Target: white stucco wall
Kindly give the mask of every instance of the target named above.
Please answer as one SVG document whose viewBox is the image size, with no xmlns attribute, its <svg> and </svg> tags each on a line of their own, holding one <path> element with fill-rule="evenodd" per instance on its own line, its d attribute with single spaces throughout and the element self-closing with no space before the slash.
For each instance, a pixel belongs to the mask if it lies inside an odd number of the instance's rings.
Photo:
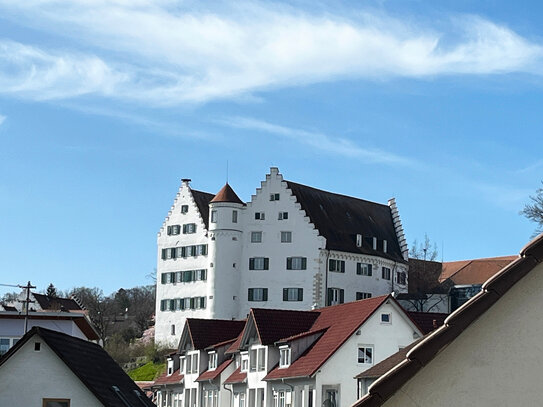
<svg viewBox="0 0 543 407">
<path fill-rule="evenodd" d="M 37 326 L 49 329 L 82 339 L 89 340 L 86 336 L 72 320 L 29 319 L 28 324 L 28 330 L 35 326 Z M 0 337 L 10 337 L 19 338 L 24 335 L 24 318 L 19 319 L 3 318 L 0 317 Z"/>
<path fill-rule="evenodd" d="M 63 398 L 71 400 L 71 407 L 97 407 L 102 405 L 96 398 L 48 346 L 45 342 L 35 335 L 20 349 L 0 367 L 0 406 L 42 406 L 42 398 Z M 34 351 L 34 342 L 41 342 L 41 348 L 39 352 Z"/>
<path fill-rule="evenodd" d="M 497 406 L 538 406 L 542 404 L 541 389 L 541 367 L 543 363 L 543 347 L 541 340 L 543 333 L 543 322 L 540 316 L 543 308 L 543 265 L 539 265 L 514 286 L 481 317 L 470 326 L 416 375 L 409 381 L 388 401 L 384 405 L 388 407 L 396 406 L 407 407 L 444 406 L 459 405 L 484 407 Z"/>
<path fill-rule="evenodd" d="M 358 364 L 358 347 L 362 345 L 369 345 L 373 347 L 373 365 L 395 353 L 401 348 L 410 344 L 422 334 L 413 324 L 398 308 L 393 302 L 389 304 L 383 304 L 363 325 L 360 329 L 360 335 L 352 335 L 341 347 L 321 368 L 316 377 L 316 405 L 320 406 L 323 402 L 322 395 L 322 389 L 328 386 L 336 386 L 340 392 L 339 402 L 341 406 L 347 406 L 355 402 L 357 398 L 357 382 L 354 376 L 371 367 L 371 364 Z M 381 323 L 381 313 L 391 313 L 391 324 Z M 412 335 L 416 332 L 416 336 Z"/>
</svg>

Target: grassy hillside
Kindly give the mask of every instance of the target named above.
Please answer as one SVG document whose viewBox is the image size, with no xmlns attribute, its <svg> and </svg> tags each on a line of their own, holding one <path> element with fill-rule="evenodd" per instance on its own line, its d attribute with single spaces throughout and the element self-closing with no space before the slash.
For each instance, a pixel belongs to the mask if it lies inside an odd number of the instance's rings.
<svg viewBox="0 0 543 407">
<path fill-rule="evenodd" d="M 127 372 L 130 377 L 135 381 L 151 381 L 153 380 L 164 371 L 165 367 L 165 363 L 158 363 L 148 362 L 146 364 L 128 372 Z"/>
</svg>

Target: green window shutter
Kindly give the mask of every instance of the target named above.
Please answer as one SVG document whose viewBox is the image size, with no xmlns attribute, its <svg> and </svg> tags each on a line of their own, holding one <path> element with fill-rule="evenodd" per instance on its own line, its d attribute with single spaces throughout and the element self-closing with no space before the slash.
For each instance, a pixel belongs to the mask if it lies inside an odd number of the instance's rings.
<svg viewBox="0 0 543 407">
<path fill-rule="evenodd" d="M 340 289 L 340 301 L 339 301 L 342 305 L 344 302 L 344 289 Z"/>
<path fill-rule="evenodd" d="M 263 290 L 263 301 L 267 301 L 268 299 L 268 290 L 269 289 L 265 288 Z"/>
<path fill-rule="evenodd" d="M 172 233 L 172 228 L 171 226 L 167 226 L 167 235 L 171 235 Z"/>
<path fill-rule="evenodd" d="M 249 270 L 254 270 L 254 258 L 250 258 L 249 261 Z"/>
<path fill-rule="evenodd" d="M 307 266 L 307 258 L 303 257 L 302 258 L 301 263 L 301 268 L 302 270 L 306 270 Z"/>
<path fill-rule="evenodd" d="M 329 259 L 329 271 L 335 271 L 335 260 L 331 259 Z"/>
<path fill-rule="evenodd" d="M 298 301 L 303 301 L 303 290 L 304 289 L 300 288 L 298 290 Z"/>
<path fill-rule="evenodd" d="M 287 258 L 287 270 L 292 270 L 292 258 L 288 257 Z"/>
<path fill-rule="evenodd" d="M 329 288 L 327 290 L 327 301 L 326 305 L 329 306 L 331 305 L 333 296 L 333 289 Z"/>
<path fill-rule="evenodd" d="M 369 264 L 367 265 L 368 269 L 368 276 L 372 276 L 372 264 Z"/>
<path fill-rule="evenodd" d="M 343 273 L 345 272 L 345 261 L 341 261 L 340 263 L 341 267 L 340 272 Z"/>
<path fill-rule="evenodd" d="M 283 290 L 283 301 L 288 301 L 288 290 L 289 289 L 285 288 Z"/>
<path fill-rule="evenodd" d="M 264 258 L 264 270 L 268 270 L 269 268 L 269 258 Z"/>
<path fill-rule="evenodd" d="M 250 288 L 248 290 L 248 301 L 253 301 L 254 295 L 253 290 L 254 289 Z"/>
<path fill-rule="evenodd" d="M 183 234 L 186 234 L 187 229 L 187 225 L 185 224 L 183 224 Z"/>
<path fill-rule="evenodd" d="M 180 301 L 180 309 L 183 310 L 185 309 L 185 300 L 183 297 Z"/>
<path fill-rule="evenodd" d="M 161 256 L 161 257 L 164 261 L 166 258 L 166 249 L 162 249 Z"/>
<path fill-rule="evenodd" d="M 202 279 L 204 282 L 207 278 L 207 271 L 208 270 L 204 269 L 202 271 L 201 277 L 202 275 Z"/>
<path fill-rule="evenodd" d="M 165 301 L 166 300 L 161 300 L 160 306 L 160 310 L 163 311 L 165 311 L 166 306 Z"/>
<path fill-rule="evenodd" d="M 180 248 L 181 250 L 181 256 L 178 257 L 186 257 L 186 247 L 182 247 Z"/>
<path fill-rule="evenodd" d="M 170 302 L 170 309 L 171 311 L 175 310 L 175 300 L 171 299 L 173 300 L 169 300 Z"/>
<path fill-rule="evenodd" d="M 205 302 L 206 298 L 204 297 L 200 297 L 200 308 L 205 308 Z"/>
<path fill-rule="evenodd" d="M 162 284 L 166 284 L 166 273 L 162 273 L 161 276 L 161 282 Z"/>
<path fill-rule="evenodd" d="M 362 267 L 361 263 L 357 263 L 357 267 L 356 272 L 357 275 L 361 275 L 362 273 Z"/>
<path fill-rule="evenodd" d="M 195 309 L 195 298 L 190 298 L 190 307 L 191 309 Z"/>
<path fill-rule="evenodd" d="M 208 244 L 207 246 L 207 244 L 203 244 L 202 247 L 202 253 L 203 255 L 207 255 Z"/>
</svg>

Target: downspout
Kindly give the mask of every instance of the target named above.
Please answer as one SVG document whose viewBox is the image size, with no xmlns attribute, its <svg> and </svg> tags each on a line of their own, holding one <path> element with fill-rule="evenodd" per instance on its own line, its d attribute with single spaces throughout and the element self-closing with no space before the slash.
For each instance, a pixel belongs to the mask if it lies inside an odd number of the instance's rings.
<svg viewBox="0 0 543 407">
<path fill-rule="evenodd" d="M 281 380 L 283 384 L 284 384 L 290 387 L 291 389 L 291 393 L 292 407 L 296 407 L 296 404 L 293 399 L 295 399 L 294 386 L 289 383 L 286 382 L 284 378 L 281 379 Z"/>
<path fill-rule="evenodd" d="M 325 264 L 325 280 L 324 299 L 325 299 L 324 303 L 324 307 L 326 307 L 328 303 L 328 280 L 329 264 L 329 260 L 330 252 L 329 248 L 328 250 L 325 249 L 327 252 Z"/>
<path fill-rule="evenodd" d="M 229 407 L 233 406 L 232 405 L 233 397 L 233 393 L 232 389 L 228 389 L 226 386 L 228 385 L 225 383 L 223 383 L 223 388 L 228 391 L 230 392 Z M 233 384 L 231 385 L 232 387 L 233 389 Z"/>
</svg>

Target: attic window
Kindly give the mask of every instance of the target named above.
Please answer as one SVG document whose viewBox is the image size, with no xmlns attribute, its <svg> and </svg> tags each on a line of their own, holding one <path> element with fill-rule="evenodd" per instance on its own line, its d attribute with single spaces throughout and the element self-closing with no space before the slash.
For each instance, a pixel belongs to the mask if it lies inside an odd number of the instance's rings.
<svg viewBox="0 0 543 407">
<path fill-rule="evenodd" d="M 282 347 L 280 347 L 280 355 L 279 368 L 285 368 L 290 366 L 291 362 L 291 351 L 290 347 L 286 346 Z"/>
<path fill-rule="evenodd" d="M 41 342 L 35 342 L 34 345 L 34 351 L 39 352 L 41 349 Z"/>
<path fill-rule="evenodd" d="M 389 313 L 382 313 L 381 316 L 381 323 L 386 324 L 391 324 L 391 314 Z"/>
<path fill-rule="evenodd" d="M 209 355 L 208 369 L 210 370 L 214 370 L 217 368 L 218 360 L 218 354 L 215 352 L 210 352 Z"/>
<path fill-rule="evenodd" d="M 181 208 L 181 213 L 184 214 L 188 212 L 188 205 L 182 205 Z"/>
<path fill-rule="evenodd" d="M 43 399 L 42 400 L 42 406 L 45 407 L 70 407 L 70 399 L 57 399 L 45 398 Z"/>
<path fill-rule="evenodd" d="M 276 201 L 280 200 L 280 194 L 278 193 L 272 193 L 274 194 L 270 194 L 270 201 Z"/>
</svg>

